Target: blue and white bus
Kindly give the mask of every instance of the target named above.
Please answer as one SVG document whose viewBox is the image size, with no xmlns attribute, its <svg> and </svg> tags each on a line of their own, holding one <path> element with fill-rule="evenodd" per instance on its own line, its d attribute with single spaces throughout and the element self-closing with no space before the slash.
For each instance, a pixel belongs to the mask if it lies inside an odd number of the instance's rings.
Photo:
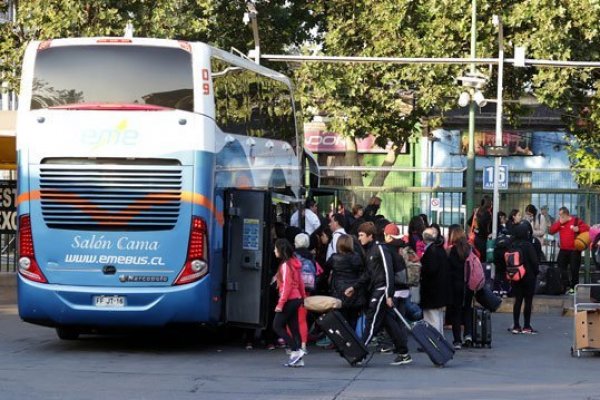
<svg viewBox="0 0 600 400">
<path fill-rule="evenodd" d="M 25 49 L 17 127 L 18 187 L 18 310 L 23 321 L 54 327 L 60 339 L 75 339 L 82 333 L 103 328 L 179 324 L 219 324 L 229 322 L 258 326 L 264 323 L 266 267 L 269 259 L 268 229 L 273 217 L 271 204 L 276 201 L 296 201 L 301 194 L 301 155 L 291 81 L 281 74 L 203 43 L 143 38 L 80 38 L 33 42 Z"/>
</svg>

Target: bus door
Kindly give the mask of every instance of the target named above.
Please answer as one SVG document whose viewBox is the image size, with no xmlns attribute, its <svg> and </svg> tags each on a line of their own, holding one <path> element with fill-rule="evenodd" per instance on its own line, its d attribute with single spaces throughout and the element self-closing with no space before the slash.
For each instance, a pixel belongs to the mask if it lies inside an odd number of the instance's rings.
<svg viewBox="0 0 600 400">
<path fill-rule="evenodd" d="M 272 254 L 270 243 L 271 211 L 271 197 L 269 192 L 256 190 L 242 190 L 232 189 L 225 192 L 226 217 L 225 244 L 226 273 L 225 318 L 228 324 L 246 327 L 266 327 L 266 322 L 270 281 L 269 270 Z"/>
</svg>

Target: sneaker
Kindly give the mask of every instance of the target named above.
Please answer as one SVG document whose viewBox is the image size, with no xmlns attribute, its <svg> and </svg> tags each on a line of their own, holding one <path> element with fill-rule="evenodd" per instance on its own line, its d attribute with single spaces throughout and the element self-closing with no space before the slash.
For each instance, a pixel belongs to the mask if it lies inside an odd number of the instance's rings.
<svg viewBox="0 0 600 400">
<path fill-rule="evenodd" d="M 573 295 L 575 292 L 573 288 L 571 288 L 567 290 L 566 294 L 569 295 Z"/>
<path fill-rule="evenodd" d="M 316 345 L 320 347 L 327 347 L 332 344 L 331 340 L 327 337 L 326 336 L 323 338 L 316 342 Z"/>
<path fill-rule="evenodd" d="M 401 365 L 408 364 L 412 362 L 412 357 L 408 354 L 400 354 L 394 359 L 395 360 L 389 364 L 392 365 Z"/>
<path fill-rule="evenodd" d="M 279 348 L 285 348 L 286 346 L 286 345 L 285 341 L 281 338 L 280 337 L 277 341 L 277 344 Z"/>
<path fill-rule="evenodd" d="M 303 358 L 305 354 L 303 350 L 301 349 L 299 349 L 299 350 L 291 352 L 290 357 L 288 362 L 289 366 L 293 366 Z"/>
<path fill-rule="evenodd" d="M 466 335 L 464 338 L 463 345 L 466 347 L 472 347 L 473 343 L 472 338 L 470 335 Z"/>
<path fill-rule="evenodd" d="M 454 342 L 453 345 L 454 350 L 461 350 L 462 348 L 462 344 L 459 342 Z"/>
<path fill-rule="evenodd" d="M 295 364 L 291 364 L 289 361 L 284 364 L 283 365 L 283 366 L 292 368 L 301 367 L 305 367 L 304 360 L 302 359 L 298 361 Z"/>
<path fill-rule="evenodd" d="M 305 366 L 304 361 L 305 360 L 301 359 L 299 361 L 292 365 L 289 365 L 289 367 L 295 368 L 299 367 L 303 367 Z"/>
<path fill-rule="evenodd" d="M 512 334 L 518 334 L 522 333 L 522 329 L 519 327 L 514 327 L 510 330 Z"/>
<path fill-rule="evenodd" d="M 533 329 L 534 328 L 528 327 L 527 328 L 523 328 L 522 333 L 525 334 L 534 335 L 538 333 L 538 331 Z"/>
<path fill-rule="evenodd" d="M 394 348 L 393 346 L 389 345 L 382 345 L 379 350 L 382 353 L 391 353 Z"/>
<path fill-rule="evenodd" d="M 253 344 L 251 343 L 247 343 L 245 347 L 246 350 L 253 350 Z"/>
</svg>

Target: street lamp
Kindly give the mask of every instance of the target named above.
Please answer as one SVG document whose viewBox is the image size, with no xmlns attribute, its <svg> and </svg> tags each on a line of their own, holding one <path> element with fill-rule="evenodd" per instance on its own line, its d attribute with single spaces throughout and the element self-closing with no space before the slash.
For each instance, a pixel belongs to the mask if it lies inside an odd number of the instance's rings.
<svg viewBox="0 0 600 400">
<path fill-rule="evenodd" d="M 503 93 L 503 73 L 504 55 L 503 28 L 501 16 L 494 15 L 493 19 L 493 23 L 498 29 L 498 62 L 497 87 L 495 139 L 495 146 L 502 146 L 502 107 L 503 101 L 502 97 Z M 499 172 L 501 164 L 501 157 L 496 157 L 495 160 L 494 176 L 493 195 L 492 235 L 493 239 L 497 236 L 498 228 L 498 220 L 497 215 L 500 206 L 499 201 Z"/>
<path fill-rule="evenodd" d="M 464 107 L 469 106 L 468 142 L 467 157 L 466 184 L 466 205 L 467 217 L 470 217 L 474 212 L 474 200 L 475 158 L 474 144 L 475 140 L 475 106 L 483 107 L 488 103 L 481 91 L 487 83 L 488 78 L 475 70 L 473 65 L 471 71 L 464 76 L 456 78 L 461 83 L 465 90 L 460 95 L 458 101 L 459 106 Z M 472 57 L 474 57 L 474 47 L 473 49 Z"/>
<path fill-rule="evenodd" d="M 249 57 L 255 59 L 255 64 L 260 64 L 260 43 L 258 31 L 257 15 L 258 13 L 255 5 L 253 1 L 247 1 L 246 6 L 248 11 L 244 13 L 243 20 L 244 24 L 252 23 L 253 35 L 255 47 L 254 49 L 249 51 Z"/>
</svg>

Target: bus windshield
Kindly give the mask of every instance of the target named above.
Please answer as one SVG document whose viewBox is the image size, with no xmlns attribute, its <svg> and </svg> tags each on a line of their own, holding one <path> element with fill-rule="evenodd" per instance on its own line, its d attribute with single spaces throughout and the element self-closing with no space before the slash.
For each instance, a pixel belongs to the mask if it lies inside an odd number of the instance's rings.
<svg viewBox="0 0 600 400">
<path fill-rule="evenodd" d="M 191 54 L 183 49 L 135 45 L 81 45 L 53 47 L 39 51 L 36 59 L 32 92 L 31 109 L 37 109 L 79 104 L 127 104 L 160 106 L 188 111 L 193 111 L 193 75 Z"/>
</svg>

